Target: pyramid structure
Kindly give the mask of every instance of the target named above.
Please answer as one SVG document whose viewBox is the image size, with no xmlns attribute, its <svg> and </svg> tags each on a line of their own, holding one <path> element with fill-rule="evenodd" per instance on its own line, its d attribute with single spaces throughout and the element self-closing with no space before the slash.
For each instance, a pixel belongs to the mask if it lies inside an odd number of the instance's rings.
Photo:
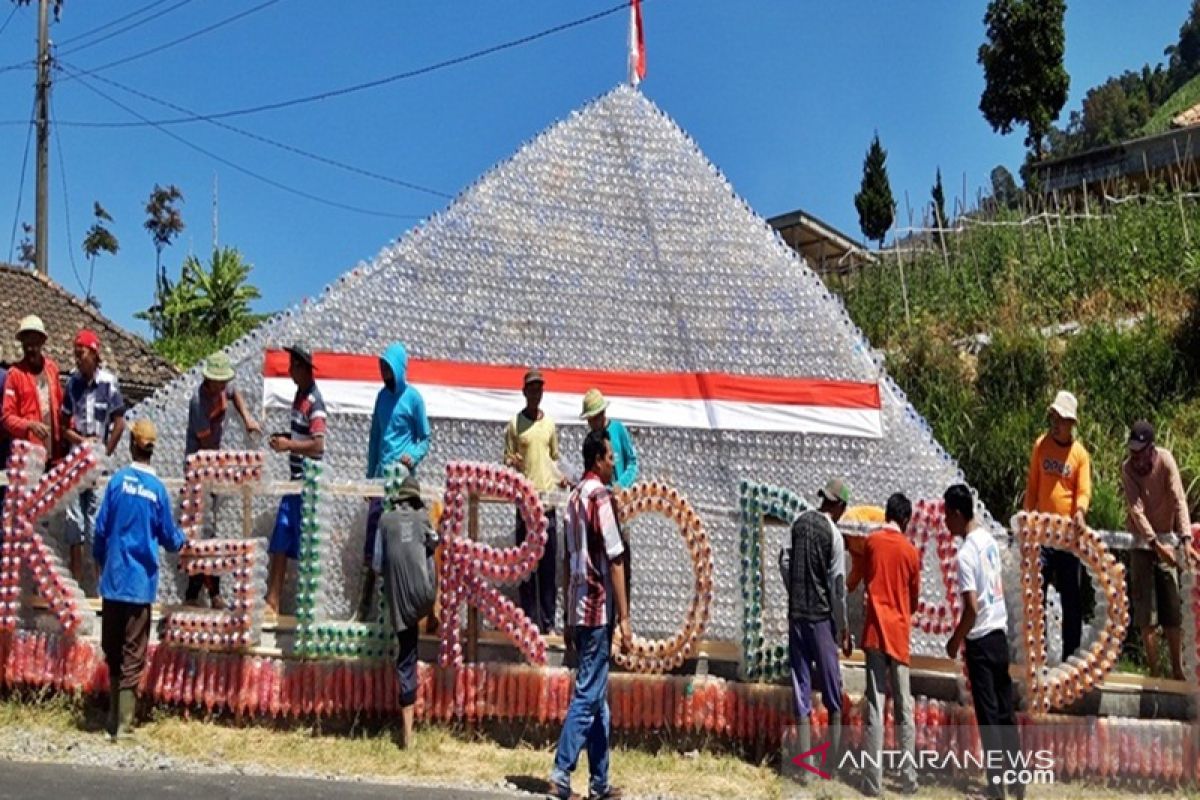
<svg viewBox="0 0 1200 800">
<path fill-rule="evenodd" d="M 412 357 L 482 365 L 532 366 L 628 373 L 718 373 L 729 376 L 851 382 L 878 387 L 877 431 L 842 436 L 813 429 L 776 430 L 720 426 L 630 425 L 644 476 L 662 479 L 677 487 L 700 512 L 713 544 L 717 580 L 708 637 L 740 642 L 743 630 L 738 505 L 742 480 L 779 485 L 808 496 L 830 476 L 843 475 L 854 489 L 854 502 L 881 505 L 892 491 L 903 490 L 912 498 L 936 497 L 962 474 L 894 383 L 835 295 L 743 200 L 682 130 L 637 90 L 621 85 L 548 128 L 461 193 L 450 206 L 336 281 L 314 300 L 284 312 L 227 349 L 237 371 L 236 383 L 253 409 L 264 404 L 264 351 L 301 340 L 314 350 L 375 356 L 393 341 L 403 341 Z M 667 634 L 679 627 L 693 580 L 682 541 L 667 521 L 642 520 L 633 531 L 638 633 Z M 503 422 L 446 417 L 431 401 L 432 447 L 418 474 L 424 483 L 440 484 L 446 462 L 456 460 L 498 461 L 503 449 Z M 156 394 L 137 411 L 157 420 L 164 435 L 155 461 L 166 475 L 181 471 L 188 399 L 200 379 L 195 368 Z M 335 479 L 354 480 L 364 476 L 369 417 L 331 402 L 326 462 Z M 343 563 L 330 566 L 343 587 L 329 614 L 349 616 L 356 596 L 365 503 L 341 499 L 337 515 Z M 784 634 L 784 608 L 773 556 L 784 529 L 767 528 L 764 635 L 775 640 Z M 564 468 L 578 475 L 583 428 L 573 418 L 559 418 Z M 484 516 L 483 537 L 492 542 L 512 542 L 512 509 L 489 506 Z M 275 506 L 269 497 L 255 501 L 257 524 L 266 532 Z M 286 410 L 268 407 L 266 430 L 286 430 Z M 229 423 L 226 447 L 248 446 L 236 421 Z M 271 456 L 271 477 L 286 479 L 285 458 Z M 162 600 L 172 600 L 180 587 L 164 581 Z M 609 414 L 622 418 L 621 400 L 615 397 Z"/>
</svg>

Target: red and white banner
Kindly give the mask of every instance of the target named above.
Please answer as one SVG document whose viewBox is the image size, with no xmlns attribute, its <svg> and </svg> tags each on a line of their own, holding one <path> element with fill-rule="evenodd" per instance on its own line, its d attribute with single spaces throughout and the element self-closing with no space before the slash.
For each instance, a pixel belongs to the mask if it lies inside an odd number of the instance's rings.
<svg viewBox="0 0 1200 800">
<path fill-rule="evenodd" d="M 629 425 L 700 429 L 806 433 L 875 438 L 882 437 L 881 396 L 877 383 L 705 373 L 616 372 L 578 369 L 542 369 L 545 385 L 542 409 L 561 424 L 584 424 L 579 417 L 584 393 L 592 387 L 600 389 L 611 403 L 610 414 Z M 506 422 L 525 405 L 521 387 L 526 367 L 488 365 L 412 358 L 409 362 L 406 380 L 421 391 L 429 417 Z M 314 354 L 316 381 L 330 413 L 371 415 L 381 383 L 378 356 L 319 352 Z M 288 354 L 281 350 L 267 351 L 264 361 L 264 403 L 267 408 L 289 409 L 296 389 L 288 376 Z"/>
</svg>

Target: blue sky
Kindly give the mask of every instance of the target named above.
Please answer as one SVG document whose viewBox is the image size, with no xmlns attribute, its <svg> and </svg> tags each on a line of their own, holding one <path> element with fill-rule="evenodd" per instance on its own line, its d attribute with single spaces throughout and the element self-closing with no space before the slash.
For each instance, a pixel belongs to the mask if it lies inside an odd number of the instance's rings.
<svg viewBox="0 0 1200 800">
<path fill-rule="evenodd" d="M 940 166 L 948 197 L 975 196 L 997 163 L 1016 173 L 1022 158 L 1021 132 L 1004 138 L 992 132 L 976 109 L 983 79 L 975 55 L 983 35 L 984 0 L 928 2 L 644 0 L 649 74 L 642 91 L 686 130 L 764 218 L 800 207 L 859 238 L 854 201 L 867 144 L 876 130 L 889 153 L 888 166 L 902 221 L 907 221 L 905 195 L 918 216 Z M 233 163 L 311 195 L 396 216 L 373 216 L 335 208 L 267 186 L 150 128 L 59 127 L 52 145 L 51 277 L 78 292 L 68 250 L 85 278 L 87 266 L 80 247 L 96 199 L 113 214 L 121 252 L 98 261 L 94 287 L 106 313 L 120 323 L 144 332 L 132 315 L 152 300 L 154 249 L 142 226 L 144 201 L 155 182 L 182 188 L 187 229 L 164 255 L 173 275 L 189 250 L 206 258 L 212 243 L 212 185 L 219 178 L 221 243 L 239 247 L 264 295 L 258 310 L 277 310 L 313 294 L 449 201 L 318 164 L 201 122 L 170 127 L 171 132 Z M 623 11 L 520 47 L 368 91 L 225 121 L 249 131 L 381 174 L 453 195 L 540 130 L 624 79 L 628 15 Z M 440 2 L 280 0 L 208 33 L 99 73 L 103 77 L 195 111 L 211 113 L 304 96 L 415 69 L 520 37 L 612 7 L 617 0 L 444 0 Z M 142 14 L 86 38 L 69 40 L 147 5 L 150 0 L 98 3 L 66 0 L 63 19 L 51 28 L 65 70 L 90 70 L 172 41 L 261 4 L 261 0 L 163 0 Z M 1159 61 L 1187 14 L 1188 0 L 1147 0 L 1132 14 L 1127 0 L 1074 0 L 1067 11 L 1067 62 L 1071 78 L 1070 111 L 1088 88 L 1121 70 Z M 8 256 L 28 125 L 0 123 L 0 261 Z M 136 119 L 60 71 L 54 92 L 53 117 L 66 123 Z M 37 8 L 23 7 L 0 35 L 0 67 L 33 59 Z M 0 71 L 1 123 L 27 121 L 32 103 L 33 69 Z M 179 114 L 90 77 L 90 84 L 152 120 Z M 20 220 L 33 221 L 33 152 L 21 195 Z M 149 22 L 100 42 L 94 40 L 144 19 Z M 0 25 L 10 15 L 8 2 L 0 4 Z"/>
</svg>

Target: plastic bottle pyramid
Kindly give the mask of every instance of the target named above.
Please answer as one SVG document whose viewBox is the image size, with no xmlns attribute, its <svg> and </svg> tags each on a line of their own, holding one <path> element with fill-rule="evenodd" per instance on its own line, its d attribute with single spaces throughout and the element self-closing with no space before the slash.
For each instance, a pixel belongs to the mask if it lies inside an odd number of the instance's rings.
<svg viewBox="0 0 1200 800">
<path fill-rule="evenodd" d="M 768 572 L 760 597 L 745 595 L 738 507 L 743 481 L 781 486 L 808 497 L 830 476 L 845 476 L 858 503 L 882 504 L 891 491 L 904 490 L 914 499 L 936 497 L 962 474 L 891 380 L 836 296 L 743 200 L 682 130 L 638 91 L 622 85 L 548 128 L 461 193 L 450 206 L 336 281 L 315 299 L 281 314 L 227 349 L 237 371 L 236 383 L 252 407 L 263 406 L 265 350 L 302 340 L 313 350 L 376 356 L 392 341 L 403 341 L 412 358 L 486 365 L 640 374 L 708 376 L 752 376 L 804 385 L 821 407 L 825 384 L 864 386 L 875 401 L 853 411 L 842 429 L 804 413 L 776 420 L 770 403 L 724 398 L 680 401 L 680 423 L 639 424 L 639 403 L 612 394 L 609 415 L 630 424 L 644 476 L 671 483 L 697 508 L 713 545 L 715 572 L 710 638 L 742 641 L 744 602 L 761 602 L 764 639 L 783 640 L 785 608 L 773 561 L 785 529 L 765 527 L 761 569 Z M 671 522 L 644 520 L 633 530 L 636 616 L 640 634 L 670 635 L 686 611 L 694 577 L 685 546 Z M 456 460 L 498 461 L 503 447 L 503 422 L 454 416 L 427 399 L 434 443 L 417 476 L 427 484 L 440 485 L 446 463 Z M 370 417 L 334 401 L 330 375 L 317 372 L 330 412 L 325 468 L 334 480 L 355 480 L 364 475 Z M 188 399 L 200 379 L 196 368 L 157 393 L 139 411 L 158 421 L 161 438 L 156 462 L 165 475 L 182 466 Z M 331 566 L 341 584 L 325 613 L 348 617 L 357 588 L 365 503 L 341 498 L 331 516 L 342 563 Z M 583 427 L 575 396 L 568 413 L 548 408 L 559 424 L 564 468 L 578 476 Z M 511 542 L 513 509 L 492 505 L 482 515 L 485 541 Z M 287 410 L 269 406 L 266 430 L 286 430 Z M 255 506 L 260 528 L 269 524 L 274 501 L 260 497 Z M 243 446 L 241 429 L 232 419 L 227 425 L 226 447 Z M 670 381 L 649 379 L 637 390 L 654 399 Z M 286 478 L 285 458 L 269 457 L 268 478 Z M 180 586 L 164 581 L 162 599 L 173 599 Z M 940 593 L 940 576 L 930 555 L 931 584 Z"/>
</svg>

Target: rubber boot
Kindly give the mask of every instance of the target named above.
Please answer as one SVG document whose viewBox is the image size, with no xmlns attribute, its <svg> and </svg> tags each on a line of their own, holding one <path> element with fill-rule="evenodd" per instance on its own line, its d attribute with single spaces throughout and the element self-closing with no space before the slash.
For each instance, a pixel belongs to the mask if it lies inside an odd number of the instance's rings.
<svg viewBox="0 0 1200 800">
<path fill-rule="evenodd" d="M 115 739 L 121 740 L 132 738 L 133 734 L 133 722 L 136 706 L 136 693 L 134 689 L 123 689 L 119 691 L 118 702 L 118 721 Z"/>
<path fill-rule="evenodd" d="M 812 748 L 812 740 L 811 723 L 810 718 L 804 717 L 798 721 L 798 732 L 797 753 L 806 753 Z M 793 777 L 802 785 L 807 785 L 810 772 L 802 767 L 797 767 Z"/>
<path fill-rule="evenodd" d="M 108 713 L 106 721 L 105 730 L 110 738 L 115 739 L 117 734 L 119 713 L 118 714 L 119 698 L 119 680 L 110 680 L 110 689 Z"/>
<path fill-rule="evenodd" d="M 374 570 L 368 566 L 364 566 L 362 570 L 362 590 L 357 615 L 357 622 L 370 622 L 374 614 L 375 585 L 376 577 Z"/>
</svg>

